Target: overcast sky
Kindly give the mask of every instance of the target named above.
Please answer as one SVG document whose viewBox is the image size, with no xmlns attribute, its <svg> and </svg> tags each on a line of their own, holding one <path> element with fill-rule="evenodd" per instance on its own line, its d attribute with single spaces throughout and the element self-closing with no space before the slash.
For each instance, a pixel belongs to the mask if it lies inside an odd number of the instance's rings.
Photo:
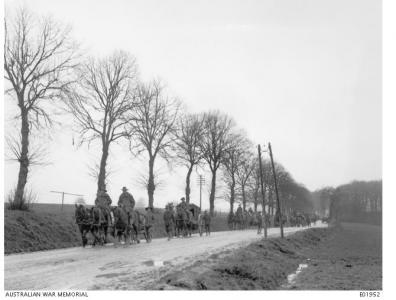
<svg viewBox="0 0 396 300">
<path fill-rule="evenodd" d="M 136 56 L 143 81 L 159 76 L 167 83 L 173 95 L 180 97 L 191 111 L 196 112 L 219 109 L 233 117 L 240 127 L 244 128 L 254 143 L 272 142 L 275 158 L 287 168 L 296 180 L 312 190 L 329 185 L 335 186 L 355 179 L 362 180 L 380 179 L 382 170 L 381 85 L 381 0 L 333 0 L 187 1 L 120 1 L 78 1 L 30 0 L 27 5 L 37 14 L 51 14 L 58 20 L 73 26 L 73 35 L 91 55 L 106 55 L 117 49 L 123 49 Z M 63 128 L 54 128 L 52 141 L 47 142 L 49 166 L 36 168 L 30 176 L 31 184 L 41 202 L 59 202 L 59 196 L 50 194 L 50 189 L 84 194 L 89 203 L 93 202 L 97 182 L 88 176 L 88 165 L 100 156 L 96 147 L 78 149 L 72 145 L 72 134 L 69 127 L 70 122 L 63 122 Z M 137 184 L 137 179 L 147 168 L 145 158 L 134 159 L 123 146 L 115 146 L 108 161 L 112 172 L 108 189 L 113 200 L 118 197 L 122 186 L 127 185 L 135 197 L 147 199 L 146 190 Z M 155 204 L 162 206 L 168 201 L 177 200 L 184 194 L 184 169 L 175 167 L 171 170 L 161 162 L 163 185 L 155 194 Z M 16 184 L 18 164 L 5 162 L 5 191 Z M 16 106 L 15 101 L 6 99 L 6 133 L 13 127 L 10 117 Z M 193 174 L 193 202 L 198 203 L 198 192 Z M 6 1 L 6 7 L 11 10 L 22 1 Z M 204 207 L 208 206 L 208 187 L 204 192 Z M 65 200 L 71 204 L 75 198 L 71 197 Z M 226 203 L 219 204 L 224 210 L 228 207 Z"/>
</svg>

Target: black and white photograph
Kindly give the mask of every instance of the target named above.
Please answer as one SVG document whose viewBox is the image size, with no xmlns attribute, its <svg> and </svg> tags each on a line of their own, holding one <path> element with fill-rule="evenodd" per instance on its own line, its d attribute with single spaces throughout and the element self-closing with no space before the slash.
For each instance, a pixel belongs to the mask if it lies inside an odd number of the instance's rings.
<svg viewBox="0 0 396 300">
<path fill-rule="evenodd" d="M 266 297 L 267 291 L 288 292 L 286 297 L 291 300 L 297 291 L 353 291 L 354 298 L 382 298 L 383 286 L 383 194 L 383 74 L 382 1 L 374 0 L 146 0 L 29 0 L 4 0 L 3 147 L 4 294 L 6 298 L 33 297 L 91 298 L 101 293 L 114 297 L 123 291 L 131 295 L 135 291 L 260 291 L 255 297 Z"/>
</svg>

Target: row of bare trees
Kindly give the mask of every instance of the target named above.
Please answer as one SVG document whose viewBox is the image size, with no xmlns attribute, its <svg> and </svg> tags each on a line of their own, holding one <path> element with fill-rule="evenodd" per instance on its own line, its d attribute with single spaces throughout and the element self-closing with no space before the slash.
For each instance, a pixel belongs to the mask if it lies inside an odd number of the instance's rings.
<svg viewBox="0 0 396 300">
<path fill-rule="evenodd" d="M 275 215 L 277 208 L 275 193 L 275 186 L 272 167 L 270 162 L 267 158 L 262 161 L 263 175 L 263 194 L 261 191 L 261 183 L 259 161 L 256 154 L 251 150 L 254 150 L 251 142 L 242 135 L 238 136 L 234 136 L 232 145 L 224 158 L 224 173 L 227 185 L 227 193 L 226 197 L 230 204 L 230 211 L 234 212 L 234 206 L 236 202 L 241 204 L 243 211 L 247 209 L 247 204 L 253 204 L 253 209 L 256 213 L 258 206 L 266 207 L 266 211 L 271 215 Z M 294 211 L 299 211 L 312 212 L 313 208 L 310 191 L 302 185 L 296 182 L 287 170 L 280 163 L 274 162 L 275 170 L 277 175 L 279 195 L 282 200 L 282 209 L 284 214 L 288 214 Z"/>
<path fill-rule="evenodd" d="M 41 19 L 36 18 L 25 9 L 20 9 L 13 15 L 6 13 L 5 26 L 4 62 L 5 78 L 11 83 L 6 92 L 16 99 L 19 110 L 18 118 L 21 123 L 21 137 L 15 155 L 19 163 L 18 183 L 13 201 L 22 208 L 24 201 L 24 192 L 33 153 L 29 152 L 29 141 L 32 129 L 37 130 L 52 123 L 52 108 L 58 105 L 73 117 L 75 128 L 78 132 L 79 145 L 95 143 L 100 145 L 101 154 L 97 172 L 97 190 L 106 189 L 108 174 L 107 167 L 111 148 L 114 143 L 122 142 L 134 156 L 146 155 L 148 162 L 148 176 L 146 182 L 149 206 L 154 207 L 154 194 L 159 180 L 154 172 L 157 159 L 161 158 L 169 162 L 174 161 L 186 168 L 186 180 L 185 195 L 189 203 L 191 191 L 190 183 L 192 171 L 198 167 L 210 169 L 211 175 L 211 186 L 209 200 L 211 214 L 214 210 L 216 195 L 216 184 L 220 177 L 225 180 L 228 190 L 231 212 L 240 193 L 244 211 L 248 202 L 254 202 L 255 211 L 260 203 L 258 161 L 254 153 L 253 143 L 246 137 L 246 133 L 238 128 L 234 120 L 220 111 L 211 111 L 195 114 L 189 114 L 182 109 L 181 101 L 170 94 L 164 84 L 159 80 L 141 82 L 138 65 L 134 56 L 124 51 L 116 51 L 107 57 L 97 58 L 80 55 L 77 45 L 71 39 L 69 29 L 47 18 Z M 273 188 L 268 161 L 264 163 L 264 180 L 270 208 Z M 280 179 L 281 192 L 286 193 L 288 186 L 283 187 Z"/>
</svg>

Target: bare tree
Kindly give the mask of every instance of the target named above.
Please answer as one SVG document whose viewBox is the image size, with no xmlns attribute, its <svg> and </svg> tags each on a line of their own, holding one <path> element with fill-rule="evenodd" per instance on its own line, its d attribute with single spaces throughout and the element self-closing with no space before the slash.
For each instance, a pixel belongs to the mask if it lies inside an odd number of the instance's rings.
<svg viewBox="0 0 396 300">
<path fill-rule="evenodd" d="M 249 150 L 251 149 L 252 143 L 246 141 L 246 145 L 244 145 L 244 150 L 241 154 L 239 159 L 240 161 L 240 165 L 238 169 L 237 167 L 236 173 L 236 177 L 237 183 L 241 190 L 243 211 L 247 210 L 246 209 L 247 198 L 246 194 L 250 179 L 252 178 L 252 174 L 254 170 L 255 165 L 254 164 L 253 154 Z M 254 211 L 257 212 L 257 201 L 254 206 Z"/>
<path fill-rule="evenodd" d="M 247 181 L 248 187 L 248 192 L 250 196 L 251 194 L 251 200 L 253 203 L 255 212 L 257 211 L 257 207 L 262 197 L 260 191 L 261 184 L 260 179 L 260 174 L 259 161 L 256 157 L 254 160 L 253 158 L 251 162 L 252 166 L 252 171 L 250 176 L 250 180 Z"/>
<path fill-rule="evenodd" d="M 245 152 L 249 149 L 249 141 L 245 138 L 244 133 L 230 133 L 230 141 L 222 159 L 223 164 L 224 168 L 225 179 L 227 183 L 229 190 L 230 212 L 233 212 L 235 199 L 235 194 L 237 186 L 238 179 L 238 175 L 242 177 L 242 172 L 241 168 L 243 167 L 244 161 Z M 245 194 L 243 194 L 243 209 L 245 210 L 246 207 Z"/>
<path fill-rule="evenodd" d="M 53 124 L 49 113 L 50 105 L 60 98 L 63 91 L 71 82 L 69 72 L 75 67 L 76 51 L 76 46 L 70 38 L 70 29 L 55 22 L 49 18 L 39 19 L 28 12 L 25 8 L 18 9 L 12 19 L 6 14 L 5 22 L 4 49 L 4 62 L 5 78 L 11 83 L 11 87 L 6 89 L 5 93 L 15 97 L 19 110 L 18 118 L 21 122 L 21 134 L 18 148 L 15 148 L 11 151 L 17 151 L 16 156 L 19 162 L 19 168 L 18 181 L 15 193 L 14 200 L 17 205 L 23 206 L 23 200 L 24 191 L 32 158 L 29 154 L 29 142 L 32 126 L 37 129 Z"/>
<path fill-rule="evenodd" d="M 232 129 L 235 125 L 234 121 L 226 115 L 221 113 L 218 111 L 213 111 L 204 114 L 204 137 L 201 145 L 201 149 L 204 159 L 208 164 L 212 174 L 210 196 L 209 200 L 210 204 L 210 212 L 213 217 L 214 210 L 214 204 L 216 188 L 216 177 L 217 171 L 222 163 L 227 150 L 230 146 L 230 134 Z"/>
<path fill-rule="evenodd" d="M 196 114 L 189 114 L 181 117 L 178 123 L 177 130 L 175 134 L 176 137 L 175 142 L 174 150 L 177 158 L 180 163 L 188 168 L 186 179 L 186 186 L 185 190 L 186 202 L 189 203 L 190 201 L 190 179 L 194 166 L 197 166 L 203 158 L 200 146 L 202 142 L 203 134 L 203 116 Z"/>
<path fill-rule="evenodd" d="M 79 145 L 86 143 L 90 143 L 97 140 L 101 142 L 101 148 L 102 152 L 98 172 L 97 181 L 98 190 L 106 189 L 106 179 L 107 175 L 106 168 L 107 160 L 109 155 L 110 145 L 120 139 L 129 136 L 125 126 L 128 122 L 126 117 L 128 113 L 136 107 L 136 100 L 134 94 L 137 84 L 137 65 L 134 57 L 125 52 L 117 51 L 110 56 L 102 59 L 89 59 L 78 68 L 78 81 L 68 92 L 65 101 L 68 111 L 73 115 L 79 131 Z"/>
<path fill-rule="evenodd" d="M 168 97 L 165 93 L 165 88 L 157 79 L 148 84 L 140 84 L 137 90 L 137 97 L 139 104 L 130 116 L 128 117 L 129 121 L 130 147 L 132 152 L 136 155 L 147 152 L 149 160 L 149 174 L 147 184 L 147 188 L 149 201 L 148 206 L 153 208 L 154 198 L 154 192 L 156 186 L 154 172 L 154 163 L 158 155 L 168 160 L 171 147 L 174 140 L 174 134 L 176 122 L 180 107 L 180 103 L 177 99 Z"/>
</svg>

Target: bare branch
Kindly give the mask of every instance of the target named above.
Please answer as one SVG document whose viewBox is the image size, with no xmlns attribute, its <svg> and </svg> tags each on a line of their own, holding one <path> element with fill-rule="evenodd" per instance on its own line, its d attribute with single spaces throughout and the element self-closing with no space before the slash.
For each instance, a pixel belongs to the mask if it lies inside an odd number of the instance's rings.
<svg viewBox="0 0 396 300">
<path fill-rule="evenodd" d="M 126 126 L 130 123 L 126 116 L 134 110 L 137 105 L 135 94 L 138 74 L 136 61 L 134 57 L 125 52 L 117 51 L 111 56 L 101 59 L 90 58 L 77 69 L 78 77 L 78 81 L 68 88 L 64 94 L 65 109 L 74 116 L 75 123 L 79 137 L 79 145 L 85 143 L 89 144 L 94 141 L 100 141 L 102 148 L 102 155 L 98 177 L 98 189 L 104 188 L 106 175 L 106 165 L 110 144 L 124 137 L 126 138 L 130 136 Z"/>
</svg>

